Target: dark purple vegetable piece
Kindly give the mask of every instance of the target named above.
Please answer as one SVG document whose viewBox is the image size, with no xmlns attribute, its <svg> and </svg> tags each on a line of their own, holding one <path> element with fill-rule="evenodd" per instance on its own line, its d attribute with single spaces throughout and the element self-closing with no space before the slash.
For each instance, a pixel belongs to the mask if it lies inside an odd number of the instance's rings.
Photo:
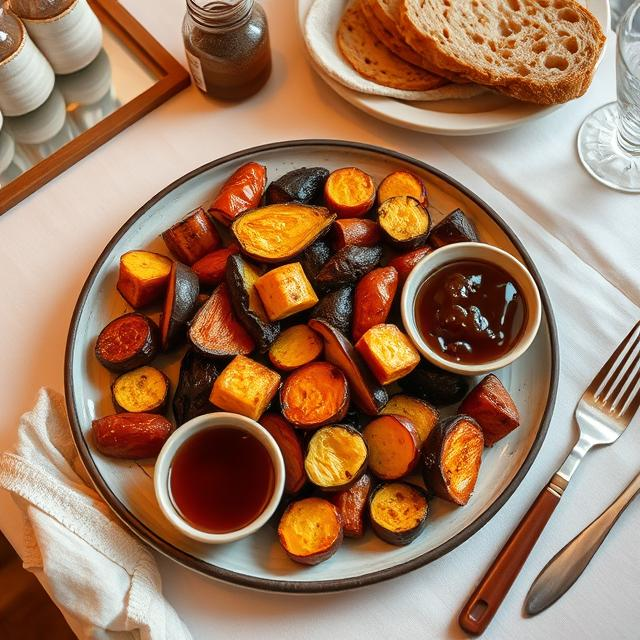
<svg viewBox="0 0 640 640">
<path fill-rule="evenodd" d="M 455 209 L 435 226 L 432 229 L 428 241 L 431 246 L 438 248 L 450 244 L 461 242 L 478 242 L 479 238 L 475 224 L 463 213 L 461 209 Z"/>
<path fill-rule="evenodd" d="M 318 240 L 310 246 L 297 258 L 300 263 L 305 273 L 315 290 L 317 285 L 316 281 L 316 277 L 318 273 L 331 256 L 332 252 L 330 245 L 326 240 Z"/>
<path fill-rule="evenodd" d="M 311 314 L 311 318 L 326 321 L 345 335 L 350 335 L 353 313 L 354 286 L 346 286 L 324 295 L 313 309 Z"/>
<path fill-rule="evenodd" d="M 330 172 L 327 169 L 320 167 L 302 168 L 292 170 L 270 184 L 266 191 L 266 200 L 268 204 L 289 202 L 295 201 L 307 204 L 312 202 L 322 191 L 325 182 Z"/>
<path fill-rule="evenodd" d="M 467 394 L 469 383 L 466 377 L 440 369 L 423 360 L 419 366 L 402 379 L 397 382 L 403 390 L 436 406 L 447 406 L 459 402 Z"/>
<path fill-rule="evenodd" d="M 214 411 L 213 405 L 209 402 L 209 398 L 213 384 L 218 375 L 218 371 L 213 361 L 207 357 L 200 354 L 191 348 L 185 355 L 181 364 L 179 378 L 173 401 L 173 410 L 177 427 L 196 417 Z"/>
<path fill-rule="evenodd" d="M 379 264 L 383 253 L 381 246 L 367 247 L 348 245 L 339 250 L 329 259 L 316 276 L 317 287 L 324 290 L 330 290 L 353 284 Z"/>
</svg>

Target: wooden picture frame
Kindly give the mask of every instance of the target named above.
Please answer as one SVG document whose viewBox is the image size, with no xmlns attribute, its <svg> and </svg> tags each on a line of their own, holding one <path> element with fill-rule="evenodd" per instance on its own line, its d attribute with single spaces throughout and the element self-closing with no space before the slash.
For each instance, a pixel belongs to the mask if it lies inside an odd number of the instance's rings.
<svg viewBox="0 0 640 640">
<path fill-rule="evenodd" d="M 0 188 L 0 216 L 9 209 L 100 146 L 190 84 L 189 74 L 117 0 L 87 0 L 104 27 L 110 30 L 157 79 L 152 86 L 67 143 L 59 149 Z"/>
</svg>

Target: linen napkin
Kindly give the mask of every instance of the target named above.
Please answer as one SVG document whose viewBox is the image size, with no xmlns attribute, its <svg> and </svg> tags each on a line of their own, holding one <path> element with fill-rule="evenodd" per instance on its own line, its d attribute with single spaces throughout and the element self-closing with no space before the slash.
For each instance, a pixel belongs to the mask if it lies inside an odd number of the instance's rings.
<svg viewBox="0 0 640 640">
<path fill-rule="evenodd" d="M 24 567 L 39 576 L 57 605 L 81 624 L 81 638 L 138 638 L 145 640 L 191 640 L 191 634 L 161 593 L 161 580 L 153 555 L 120 525 L 92 486 L 73 443 L 62 395 L 47 389 L 40 389 L 34 409 L 21 417 L 15 451 L 0 454 L 0 487 L 10 491 L 24 515 Z"/>
</svg>

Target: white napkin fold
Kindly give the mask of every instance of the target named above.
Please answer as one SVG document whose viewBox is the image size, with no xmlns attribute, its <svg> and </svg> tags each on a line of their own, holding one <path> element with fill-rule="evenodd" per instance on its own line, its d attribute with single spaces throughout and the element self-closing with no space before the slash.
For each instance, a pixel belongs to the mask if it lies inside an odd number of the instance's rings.
<svg viewBox="0 0 640 640">
<path fill-rule="evenodd" d="M 150 552 L 121 526 L 92 486 L 73 443 L 62 395 L 47 389 L 40 389 L 35 408 L 22 416 L 15 451 L 0 454 L 0 486 L 9 491 L 24 514 L 24 567 L 38 575 L 58 606 L 82 624 L 81 637 L 109 639 L 131 637 L 143 640 L 191 640 L 191 634 L 161 593 L 161 579 L 154 559 Z"/>
</svg>

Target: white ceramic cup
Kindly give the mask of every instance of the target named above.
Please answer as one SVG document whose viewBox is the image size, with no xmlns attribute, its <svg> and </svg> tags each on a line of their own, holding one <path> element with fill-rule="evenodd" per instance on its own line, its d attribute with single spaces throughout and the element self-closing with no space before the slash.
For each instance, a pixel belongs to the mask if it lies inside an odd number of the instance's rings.
<svg viewBox="0 0 640 640">
<path fill-rule="evenodd" d="M 266 523 L 276 510 L 284 490 L 285 472 L 284 460 L 276 442 L 266 429 L 252 419 L 238 414 L 226 412 L 217 412 L 194 418 L 178 428 L 165 443 L 156 461 L 154 472 L 154 487 L 159 506 L 167 519 L 180 531 L 188 537 L 204 543 L 217 544 L 232 542 L 254 533 Z M 195 528 L 184 519 L 175 507 L 170 495 L 169 474 L 172 462 L 177 451 L 189 438 L 200 432 L 221 427 L 230 427 L 242 430 L 252 435 L 266 448 L 273 464 L 275 478 L 273 493 L 266 507 L 258 517 L 245 527 L 228 533 L 210 533 Z"/>
<path fill-rule="evenodd" d="M 506 251 L 490 245 L 476 242 L 463 242 L 449 245 L 438 249 L 424 257 L 412 270 L 404 285 L 401 297 L 401 314 L 406 331 L 416 347 L 429 362 L 443 369 L 464 375 L 477 375 L 486 373 L 506 366 L 522 355 L 532 343 L 537 333 L 541 320 L 541 301 L 537 285 L 524 265 Z M 466 364 L 447 359 L 431 348 L 423 338 L 418 328 L 415 315 L 416 311 L 415 305 L 418 292 L 424 281 L 437 270 L 448 264 L 466 260 L 478 260 L 488 262 L 502 268 L 512 277 L 521 293 L 526 309 L 525 325 L 516 344 L 505 354 L 499 358 L 478 364 Z"/>
</svg>

